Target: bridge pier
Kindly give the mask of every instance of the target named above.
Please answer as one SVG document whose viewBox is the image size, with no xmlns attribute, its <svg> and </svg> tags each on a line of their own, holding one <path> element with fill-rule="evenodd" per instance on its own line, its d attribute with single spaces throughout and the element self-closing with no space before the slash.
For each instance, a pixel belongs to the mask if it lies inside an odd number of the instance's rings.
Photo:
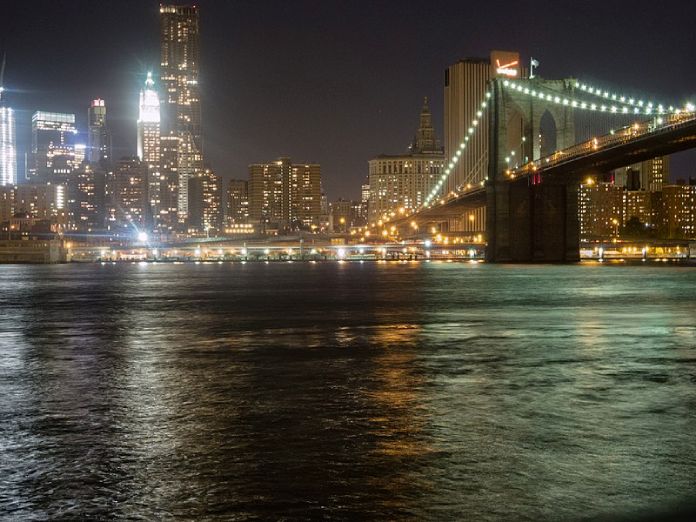
<svg viewBox="0 0 696 522">
<path fill-rule="evenodd" d="M 515 182 L 499 182 L 490 186 L 488 192 L 488 202 L 487 235 L 488 241 L 487 260 L 491 262 L 575 262 L 579 260 L 578 184 L 557 183 L 547 182 L 532 186 L 527 179 Z"/>
</svg>

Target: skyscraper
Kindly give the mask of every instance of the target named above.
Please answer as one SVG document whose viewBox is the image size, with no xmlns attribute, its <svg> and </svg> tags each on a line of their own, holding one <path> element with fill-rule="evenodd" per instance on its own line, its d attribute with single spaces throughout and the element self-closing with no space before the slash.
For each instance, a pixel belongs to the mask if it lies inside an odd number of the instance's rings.
<svg viewBox="0 0 696 522">
<path fill-rule="evenodd" d="M 203 169 L 201 119 L 201 108 L 199 82 L 199 14 L 197 6 L 184 6 L 160 5 L 160 16 L 161 61 L 160 65 L 161 113 L 162 117 L 161 126 L 162 137 L 168 139 L 168 147 L 176 147 L 175 161 L 163 163 L 163 172 L 165 176 L 176 172 L 178 189 L 177 204 L 178 222 L 184 222 L 188 216 L 188 179 Z"/>
<path fill-rule="evenodd" d="M 311 229 L 313 225 L 318 228 L 321 211 L 321 169 L 319 164 L 293 164 L 289 158 L 279 158 L 276 162 L 265 164 L 253 164 L 249 166 L 249 220 L 255 223 L 261 223 L 272 229 Z"/>
<path fill-rule="evenodd" d="M 418 130 L 408 152 L 400 155 L 381 155 L 369 161 L 369 181 L 368 212 L 370 221 L 376 222 L 386 213 L 399 210 L 416 210 L 424 203 L 427 196 L 435 185 L 444 168 L 444 158 L 442 149 L 437 142 L 432 125 L 430 108 L 426 97 L 420 113 Z"/>
<path fill-rule="evenodd" d="M 149 215 L 149 209 L 147 193 L 148 189 L 147 167 L 146 163 L 136 158 L 124 158 L 118 161 L 114 173 L 110 219 L 116 222 L 117 228 L 121 227 L 128 230 L 138 232 L 148 227 Z"/>
<path fill-rule="evenodd" d="M 4 76 L 5 60 L 3 56 L 3 60 L 0 72 L 0 186 L 11 185 L 16 184 L 17 180 L 16 149 L 16 139 L 15 118 L 13 109 L 5 105 L 4 92 Z"/>
<path fill-rule="evenodd" d="M 212 231 L 218 232 L 222 230 L 222 181 L 221 177 L 216 175 L 209 169 L 205 169 L 203 172 L 199 172 L 190 179 L 189 192 L 189 208 L 190 214 L 189 225 L 199 231 L 209 233 Z"/>
<path fill-rule="evenodd" d="M 444 124 L 445 158 L 450 159 L 467 135 L 467 130 L 480 107 L 480 103 L 484 100 L 488 82 L 491 77 L 491 67 L 489 59 L 475 59 L 469 58 L 456 63 L 445 69 L 444 104 Z M 446 192 L 450 192 L 467 183 L 480 181 L 487 175 L 488 159 L 487 143 L 488 139 L 488 120 L 484 118 L 480 121 L 477 131 L 471 136 L 466 150 L 462 155 L 458 163 L 454 165 L 446 183 Z"/>
<path fill-rule="evenodd" d="M 445 186 L 444 193 L 460 190 L 470 184 L 475 184 L 485 179 L 488 174 L 488 118 L 479 116 L 480 107 L 485 98 L 489 81 L 495 77 L 520 78 L 523 74 L 519 54 L 515 52 L 493 50 L 488 58 L 470 58 L 462 60 L 445 69 L 444 94 L 444 121 L 445 159 L 449 162 L 462 143 L 468 136 L 468 145 L 457 163 L 453 165 Z M 475 219 L 449 223 L 450 230 L 475 231 L 485 230 L 485 208 L 481 207 L 471 212 Z M 470 134 L 469 129 L 473 120 L 478 120 L 478 125 L 474 133 Z"/>
<path fill-rule="evenodd" d="M 46 112 L 37 110 L 32 117 L 32 126 L 31 165 L 29 169 L 29 180 L 42 179 L 52 179 L 55 174 L 67 174 L 71 169 L 75 160 L 75 151 L 74 138 L 77 133 L 74 114 Z"/>
<path fill-rule="evenodd" d="M 101 99 L 96 99 L 92 101 L 88 111 L 88 126 L 87 161 L 93 164 L 101 164 L 108 163 L 111 159 L 111 137 L 107 126 L 106 117 L 107 112 L 106 108 L 105 101 Z"/>
<path fill-rule="evenodd" d="M 161 205 L 161 186 L 162 182 L 160 174 L 161 155 L 160 150 L 160 107 L 159 98 L 151 72 L 148 72 L 144 87 L 140 92 L 139 105 L 139 117 L 137 123 L 137 154 L 141 161 L 147 164 L 148 172 L 148 195 L 151 214 L 155 225 L 159 224 Z"/>
</svg>

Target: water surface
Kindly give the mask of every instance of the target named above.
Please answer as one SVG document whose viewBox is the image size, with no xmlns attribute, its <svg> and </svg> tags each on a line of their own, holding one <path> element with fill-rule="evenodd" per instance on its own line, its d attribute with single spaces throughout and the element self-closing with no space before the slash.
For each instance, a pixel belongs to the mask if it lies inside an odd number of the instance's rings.
<svg viewBox="0 0 696 522">
<path fill-rule="evenodd" d="M 672 508 L 692 499 L 696 489 L 696 269 L 684 267 L 618 266 L 506 266 L 436 263 L 388 264 L 229 264 L 0 266 L 0 519 L 97 518 L 434 518 L 571 520 Z"/>
</svg>

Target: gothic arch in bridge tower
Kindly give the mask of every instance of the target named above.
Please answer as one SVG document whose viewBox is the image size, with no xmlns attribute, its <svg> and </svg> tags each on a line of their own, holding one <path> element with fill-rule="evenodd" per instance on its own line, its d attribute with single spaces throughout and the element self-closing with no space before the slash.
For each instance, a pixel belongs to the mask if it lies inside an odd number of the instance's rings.
<svg viewBox="0 0 696 522">
<path fill-rule="evenodd" d="M 540 157 L 548 156 L 558 149 L 558 132 L 556 122 L 554 117 L 548 109 L 541 115 L 539 133 L 535 138 L 539 140 L 540 144 Z"/>
</svg>

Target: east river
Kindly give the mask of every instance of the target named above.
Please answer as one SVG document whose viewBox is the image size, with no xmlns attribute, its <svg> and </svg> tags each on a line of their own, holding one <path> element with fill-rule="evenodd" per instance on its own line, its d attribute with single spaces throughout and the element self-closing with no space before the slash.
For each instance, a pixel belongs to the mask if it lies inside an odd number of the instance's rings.
<svg viewBox="0 0 696 522">
<path fill-rule="evenodd" d="M 435 262 L 402 264 L 350 263 L 147 264 L 26 266 L 0 266 L 0 520 L 133 519 L 375 519 L 578 520 L 679 510 L 696 496 L 696 268 L 669 266 L 506 266 Z"/>
</svg>

